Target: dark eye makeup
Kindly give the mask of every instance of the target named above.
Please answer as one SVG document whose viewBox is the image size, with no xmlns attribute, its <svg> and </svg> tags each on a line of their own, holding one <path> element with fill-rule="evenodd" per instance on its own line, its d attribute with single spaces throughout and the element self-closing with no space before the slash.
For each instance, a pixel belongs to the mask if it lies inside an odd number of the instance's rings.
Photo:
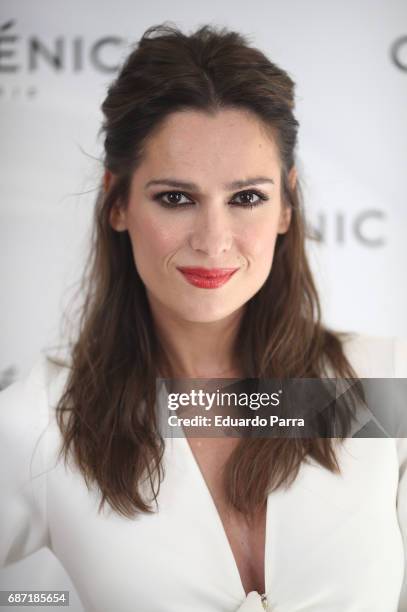
<svg viewBox="0 0 407 612">
<path fill-rule="evenodd" d="M 157 201 L 161 205 L 166 208 L 174 209 L 179 208 L 186 208 L 194 205 L 193 201 L 186 193 L 179 191 L 166 191 L 158 193 L 153 196 L 153 200 Z M 235 194 L 230 202 L 231 205 L 238 206 L 244 208 L 253 208 L 260 205 L 265 201 L 269 200 L 269 196 L 263 192 L 256 190 L 245 190 Z M 253 201 L 248 198 L 255 196 L 259 199 Z M 180 201 L 183 197 L 189 201 L 184 202 Z M 242 198 L 240 202 L 235 200 L 237 198 Z"/>
</svg>

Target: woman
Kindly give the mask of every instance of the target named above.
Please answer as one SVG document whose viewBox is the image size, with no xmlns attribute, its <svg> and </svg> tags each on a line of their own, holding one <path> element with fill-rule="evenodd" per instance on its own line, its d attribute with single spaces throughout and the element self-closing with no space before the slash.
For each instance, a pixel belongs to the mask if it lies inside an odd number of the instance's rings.
<svg viewBox="0 0 407 612">
<path fill-rule="evenodd" d="M 70 574 L 87 611 L 194 612 L 247 611 L 407 611 L 405 552 L 407 537 L 407 445 L 405 439 L 311 438 L 162 437 L 154 408 L 166 399 L 165 386 L 156 395 L 156 379 L 254 378 L 407 377 L 407 344 L 399 340 L 376 339 L 331 331 L 321 324 L 319 301 L 304 249 L 305 229 L 295 165 L 298 122 L 294 116 L 294 82 L 238 33 L 206 26 L 189 35 L 167 25 L 149 28 L 128 58 L 103 103 L 105 143 L 104 180 L 96 206 L 94 239 L 83 287 L 85 295 L 79 334 L 71 350 L 69 367 L 42 358 L 25 382 L 17 382 L 2 393 L 1 419 L 2 453 L 12 467 L 4 479 L 2 508 L 3 532 L 0 554 L 3 565 L 48 545 Z"/>
</svg>

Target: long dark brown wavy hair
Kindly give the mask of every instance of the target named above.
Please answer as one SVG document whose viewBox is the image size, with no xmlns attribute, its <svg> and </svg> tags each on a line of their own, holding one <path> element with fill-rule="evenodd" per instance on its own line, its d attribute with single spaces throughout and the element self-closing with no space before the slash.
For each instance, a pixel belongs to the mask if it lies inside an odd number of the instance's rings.
<svg viewBox="0 0 407 612">
<path fill-rule="evenodd" d="M 164 359 L 153 321 L 144 285 L 136 269 L 128 233 L 114 231 L 108 221 L 114 205 L 126 206 L 131 178 L 142 158 L 144 143 L 170 113 L 189 108 L 212 114 L 223 108 L 246 109 L 255 114 L 276 138 L 281 162 L 283 203 L 293 209 L 288 233 L 278 235 L 271 273 L 262 287 L 247 303 L 236 340 L 241 370 L 248 378 L 323 378 L 330 371 L 333 376 L 357 378 L 343 351 L 344 334 L 330 330 L 322 325 L 320 303 L 305 251 L 305 239 L 308 235 L 298 183 L 291 189 L 287 175 L 295 163 L 298 123 L 294 115 L 294 83 L 287 73 L 273 63 L 241 34 L 224 28 L 204 25 L 188 36 L 169 22 L 148 28 L 128 57 L 103 101 L 104 167 L 116 177 L 107 191 L 100 187 L 96 203 L 91 247 L 81 286 L 84 297 L 80 313 L 78 334 L 71 346 L 68 379 L 57 407 L 57 419 L 63 438 L 60 457 L 72 455 L 88 486 L 95 483 L 101 491 L 101 508 L 107 502 L 115 511 L 129 517 L 138 512 L 152 512 L 165 472 L 162 461 L 165 443 L 158 429 L 155 413 L 156 379 Z M 269 492 L 294 482 L 302 462 L 312 458 L 327 470 L 340 472 L 333 438 L 279 439 L 241 438 L 224 467 L 224 487 L 229 504 L 248 517 L 265 502 Z M 146 482 L 151 495 L 142 494 Z"/>
</svg>

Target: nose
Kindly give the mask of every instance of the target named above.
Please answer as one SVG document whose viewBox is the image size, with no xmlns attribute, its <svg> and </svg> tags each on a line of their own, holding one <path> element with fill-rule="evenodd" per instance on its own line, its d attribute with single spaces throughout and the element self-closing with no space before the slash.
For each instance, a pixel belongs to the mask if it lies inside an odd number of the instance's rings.
<svg viewBox="0 0 407 612">
<path fill-rule="evenodd" d="M 214 207 L 209 206 L 201 208 L 195 219 L 194 224 L 190 238 L 190 245 L 193 250 L 201 252 L 210 257 L 218 258 L 221 254 L 230 250 L 233 242 L 233 235 L 231 225 L 231 220 L 228 214 L 228 210 L 218 208 L 214 211 Z"/>
</svg>

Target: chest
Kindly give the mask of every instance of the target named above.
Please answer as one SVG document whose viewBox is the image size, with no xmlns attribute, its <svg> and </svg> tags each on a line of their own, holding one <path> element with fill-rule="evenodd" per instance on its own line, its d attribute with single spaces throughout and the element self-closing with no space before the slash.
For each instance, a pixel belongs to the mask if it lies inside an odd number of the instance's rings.
<svg viewBox="0 0 407 612">
<path fill-rule="evenodd" d="M 190 448 L 211 496 L 226 537 L 244 589 L 247 593 L 254 590 L 260 593 L 265 593 L 265 555 L 266 521 L 267 509 L 266 504 L 259 511 L 254 519 L 249 523 L 243 515 L 228 504 L 226 497 L 223 476 L 223 467 L 238 442 L 238 439 L 223 439 L 217 438 L 211 439 L 189 438 L 189 444 Z"/>
<path fill-rule="evenodd" d="M 158 511 L 128 520 L 107 509 L 98 513 L 100 498 L 96 492 L 90 493 L 79 473 L 66 469 L 61 462 L 47 473 L 47 520 L 53 552 L 69 573 L 88 612 L 132 612 L 136 609 L 148 612 L 190 612 L 236 612 L 244 600 L 243 589 L 266 592 L 272 608 L 284 612 L 307 608 L 315 612 L 337 609 L 340 601 L 342 611 L 365 610 L 372 612 L 396 610 L 405 566 L 404 550 L 395 505 L 399 467 L 392 439 L 349 439 L 340 458 L 342 475 L 335 475 L 313 464 L 305 466 L 292 486 L 272 492 L 268 498 L 265 560 L 256 561 L 256 554 L 264 545 L 264 529 L 258 521 L 246 538 L 246 527 L 240 520 L 226 516 L 224 528 L 221 523 L 222 497 L 214 493 L 219 511 L 198 467 L 200 447 L 194 460 L 188 440 L 177 438 L 167 444 L 165 459 L 166 475 L 160 489 Z M 213 464 L 210 473 L 204 470 L 213 492 L 217 481 Z M 256 569 L 265 574 L 266 588 L 252 578 Z M 221 466 L 221 456 L 212 448 L 208 461 Z M 249 542 L 250 555 L 240 555 L 243 542 Z M 255 535 L 258 526 L 262 545 L 256 548 Z"/>
</svg>

